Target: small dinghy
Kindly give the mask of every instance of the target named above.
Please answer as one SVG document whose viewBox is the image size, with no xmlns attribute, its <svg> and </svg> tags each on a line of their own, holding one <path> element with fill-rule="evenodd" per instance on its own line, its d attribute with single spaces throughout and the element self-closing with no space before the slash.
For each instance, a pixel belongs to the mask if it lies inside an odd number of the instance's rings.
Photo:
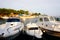
<svg viewBox="0 0 60 40">
<path fill-rule="evenodd" d="M 42 32 L 38 26 L 37 27 L 36 23 L 28 23 L 26 26 L 26 30 L 25 30 L 28 35 L 34 36 L 38 38 L 42 38 L 43 33 Z"/>
</svg>

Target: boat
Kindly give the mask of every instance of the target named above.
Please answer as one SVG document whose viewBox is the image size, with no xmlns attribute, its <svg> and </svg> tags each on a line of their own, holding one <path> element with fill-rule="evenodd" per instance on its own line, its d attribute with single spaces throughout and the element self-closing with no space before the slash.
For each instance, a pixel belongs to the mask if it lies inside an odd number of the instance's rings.
<svg viewBox="0 0 60 40">
<path fill-rule="evenodd" d="M 36 24 L 39 26 L 43 33 L 47 33 L 48 35 L 57 36 L 55 37 L 60 37 L 60 22 L 56 21 L 55 17 L 49 16 L 39 16 L 39 22 Z"/>
<path fill-rule="evenodd" d="M 6 22 L 0 25 L 0 37 L 7 38 L 12 39 L 10 38 L 16 37 L 16 34 L 17 36 L 20 32 L 20 30 L 21 32 L 24 27 L 24 25 L 19 18 L 9 18 L 4 20 L 6 20 Z"/>
<path fill-rule="evenodd" d="M 37 24 L 36 25 L 37 20 L 34 19 L 36 18 L 31 18 L 33 19 L 29 19 L 27 23 L 25 25 L 25 32 L 29 35 L 33 36 L 37 38 L 42 38 L 43 33 Z"/>
</svg>

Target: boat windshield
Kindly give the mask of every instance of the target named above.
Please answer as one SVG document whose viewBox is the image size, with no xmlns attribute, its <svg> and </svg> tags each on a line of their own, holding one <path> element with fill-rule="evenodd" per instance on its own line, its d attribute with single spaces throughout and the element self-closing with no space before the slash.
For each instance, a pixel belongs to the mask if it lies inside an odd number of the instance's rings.
<svg viewBox="0 0 60 40">
<path fill-rule="evenodd" d="M 44 17 L 44 21 L 48 21 L 50 20 L 46 17 Z"/>
<path fill-rule="evenodd" d="M 31 27 L 33 28 L 29 28 L 29 30 L 38 30 L 38 27 Z"/>
<path fill-rule="evenodd" d="M 52 17 L 50 17 L 50 21 L 54 21 L 54 18 Z"/>
<path fill-rule="evenodd" d="M 20 20 L 18 19 L 7 19 L 7 22 L 20 22 Z"/>
</svg>

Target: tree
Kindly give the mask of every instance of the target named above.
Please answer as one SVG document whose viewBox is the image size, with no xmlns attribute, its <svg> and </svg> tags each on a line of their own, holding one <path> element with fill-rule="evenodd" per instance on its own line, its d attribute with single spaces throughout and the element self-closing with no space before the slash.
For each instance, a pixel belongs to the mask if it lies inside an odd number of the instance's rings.
<svg viewBox="0 0 60 40">
<path fill-rule="evenodd" d="M 38 13 L 38 15 L 41 15 L 41 13 Z"/>
<path fill-rule="evenodd" d="M 29 14 L 29 11 L 27 11 L 23 12 L 27 15 Z"/>
<path fill-rule="evenodd" d="M 24 10 L 18 10 L 19 13 L 24 14 Z"/>
</svg>

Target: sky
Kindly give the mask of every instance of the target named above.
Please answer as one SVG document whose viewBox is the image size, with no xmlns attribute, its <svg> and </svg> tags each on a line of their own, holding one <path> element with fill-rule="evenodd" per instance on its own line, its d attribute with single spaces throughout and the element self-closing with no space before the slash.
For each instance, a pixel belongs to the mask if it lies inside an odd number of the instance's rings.
<svg viewBox="0 0 60 40">
<path fill-rule="evenodd" d="M 35 12 L 43 14 L 46 14 L 50 16 L 60 16 L 60 0 L 0 0 L 0 8 L 9 8 L 17 10 L 23 9 L 21 10 L 27 10 L 31 12 Z"/>
</svg>

